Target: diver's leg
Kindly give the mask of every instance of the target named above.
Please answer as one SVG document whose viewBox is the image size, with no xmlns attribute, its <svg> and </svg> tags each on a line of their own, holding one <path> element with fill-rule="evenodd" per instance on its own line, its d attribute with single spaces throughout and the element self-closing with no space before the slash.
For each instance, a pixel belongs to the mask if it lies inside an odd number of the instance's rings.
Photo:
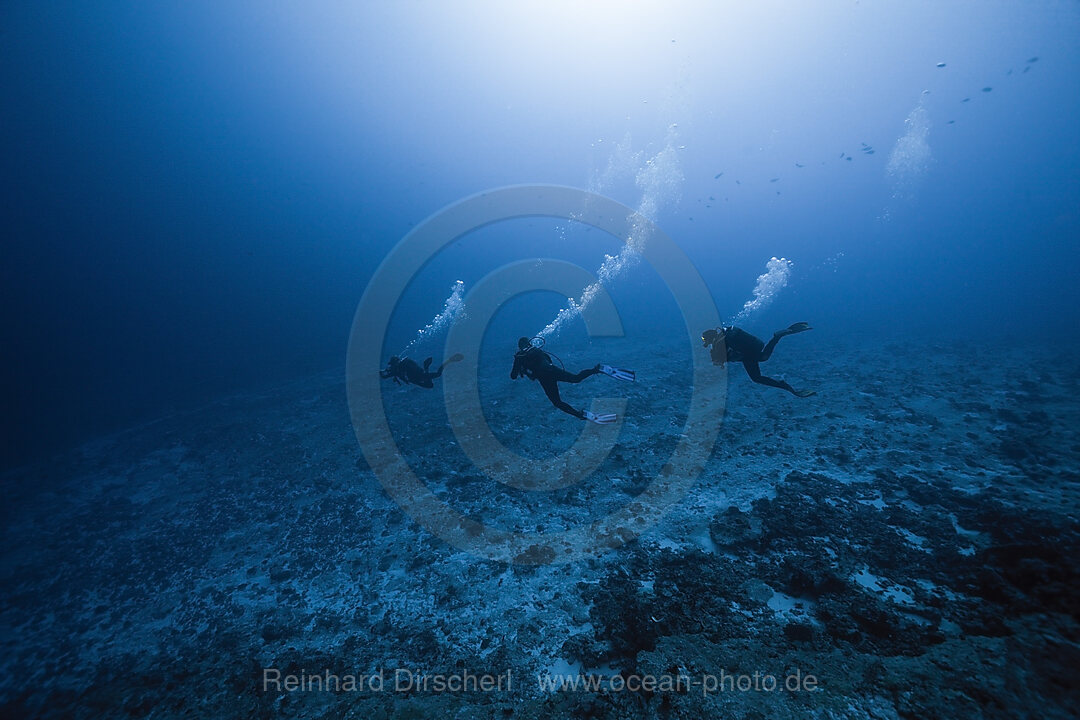
<svg viewBox="0 0 1080 720">
<path fill-rule="evenodd" d="M 545 377 L 538 380 L 552 404 L 557 408 L 580 419 L 584 419 L 584 414 L 576 410 L 566 402 L 561 400 L 557 382 L 554 377 Z"/>
<path fill-rule="evenodd" d="M 797 322 L 785 329 L 779 330 L 775 332 L 772 338 L 765 346 L 761 352 L 759 358 L 759 363 L 768 360 L 780 338 L 813 329 L 805 322 Z"/>
<path fill-rule="evenodd" d="M 599 366 L 583 370 L 576 374 L 570 373 L 564 369 L 556 368 L 548 372 L 551 377 L 561 382 L 578 383 L 587 378 L 599 372 Z"/>
<path fill-rule="evenodd" d="M 427 389 L 432 389 L 434 386 L 432 380 L 440 376 L 437 374 L 426 373 L 424 377 L 414 380 L 414 384 Z"/>
<path fill-rule="evenodd" d="M 758 362 L 763 362 L 769 359 L 778 341 L 788 333 L 781 331 L 777 331 L 760 352 L 759 355 Z"/>
<path fill-rule="evenodd" d="M 765 376 L 761 374 L 760 367 L 756 361 L 744 360 L 743 363 L 747 373 L 752 381 L 759 384 L 786 390 L 793 394 L 797 394 L 795 390 L 788 383 Z"/>
<path fill-rule="evenodd" d="M 453 363 L 462 361 L 464 359 L 464 355 L 460 353 L 456 353 L 440 365 L 433 377 L 439 377 L 447 366 Z"/>
<path fill-rule="evenodd" d="M 594 366 L 594 367 L 582 370 L 575 375 L 570 376 L 573 379 L 568 379 L 567 382 L 578 383 L 587 378 L 600 372 L 599 366 Z"/>
</svg>

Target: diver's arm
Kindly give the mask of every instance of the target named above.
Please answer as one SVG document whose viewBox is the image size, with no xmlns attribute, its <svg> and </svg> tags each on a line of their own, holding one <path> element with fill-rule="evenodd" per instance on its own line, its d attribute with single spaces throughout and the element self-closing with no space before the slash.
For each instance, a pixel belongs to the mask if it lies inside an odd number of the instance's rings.
<svg viewBox="0 0 1080 720">
<path fill-rule="evenodd" d="M 510 375 L 511 380 L 516 380 L 518 376 L 522 374 L 520 366 L 521 364 L 521 358 L 515 355 L 513 366 Z"/>
<path fill-rule="evenodd" d="M 726 347 L 719 344 L 714 344 L 710 349 L 710 357 L 713 364 L 719 367 L 724 367 L 726 360 Z"/>
</svg>

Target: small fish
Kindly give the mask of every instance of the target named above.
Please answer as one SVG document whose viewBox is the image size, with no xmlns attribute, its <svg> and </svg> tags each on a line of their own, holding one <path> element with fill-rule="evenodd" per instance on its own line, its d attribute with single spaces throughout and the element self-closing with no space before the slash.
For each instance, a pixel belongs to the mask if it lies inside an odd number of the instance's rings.
<svg viewBox="0 0 1080 720">
<path fill-rule="evenodd" d="M 714 176 L 714 179 L 718 179 L 724 174 L 722 171 Z"/>
<path fill-rule="evenodd" d="M 991 92 L 993 89 L 994 88 L 987 86 L 989 87 L 984 87 L 982 90 L 982 92 L 987 93 Z"/>
<path fill-rule="evenodd" d="M 942 68 L 946 67 L 946 63 L 944 62 L 940 62 L 936 64 L 937 69 L 938 68 Z"/>
<path fill-rule="evenodd" d="M 852 158 L 853 157 L 850 156 L 846 157 L 846 160 L 850 162 L 851 160 L 852 162 Z"/>
<path fill-rule="evenodd" d="M 713 196 L 709 196 L 709 200 L 711 201 L 715 201 L 715 197 Z"/>
<path fill-rule="evenodd" d="M 871 155 L 875 153 L 875 150 L 871 149 L 870 149 L 865 152 L 866 155 Z"/>
<path fill-rule="evenodd" d="M 774 183 L 778 181 L 780 178 L 776 177 L 778 178 L 772 178 L 768 181 L 771 183 Z"/>
<path fill-rule="evenodd" d="M 971 98 L 970 97 L 966 97 L 960 102 L 965 103 L 966 103 L 970 102 Z"/>
<path fill-rule="evenodd" d="M 741 185 L 741 182 L 738 180 L 735 181 L 737 185 Z"/>
<path fill-rule="evenodd" d="M 1025 66 L 1024 71 L 1023 69 L 1022 73 L 1026 73 L 1029 71 L 1031 66 L 1029 65 L 1027 66 Z"/>
<path fill-rule="evenodd" d="M 776 191 L 776 195 L 778 195 L 778 197 L 781 193 L 780 191 Z"/>
<path fill-rule="evenodd" d="M 844 158 L 846 153 L 842 152 L 839 157 L 842 158 Z"/>
<path fill-rule="evenodd" d="M 797 162 L 796 161 L 795 166 L 798 168 L 802 168 L 805 166 L 801 164 Z"/>
<path fill-rule="evenodd" d="M 1032 64 L 1038 61 L 1040 57 L 1036 56 L 1033 56 L 1027 60 L 1027 63 Z"/>
<path fill-rule="evenodd" d="M 950 120 L 946 122 L 948 123 L 946 124 L 950 124 L 950 125 L 955 123 L 955 120 Z"/>
<path fill-rule="evenodd" d="M 867 143 L 863 142 L 860 144 L 865 148 L 870 146 Z"/>
<path fill-rule="evenodd" d="M 1011 76 L 1013 73 L 1013 69 L 1010 68 L 1007 72 L 1007 76 Z"/>
</svg>

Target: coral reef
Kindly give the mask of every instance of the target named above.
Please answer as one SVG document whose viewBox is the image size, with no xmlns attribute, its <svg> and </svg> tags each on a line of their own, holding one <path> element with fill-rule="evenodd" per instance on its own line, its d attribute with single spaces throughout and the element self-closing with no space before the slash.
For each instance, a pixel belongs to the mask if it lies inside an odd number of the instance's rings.
<svg viewBox="0 0 1080 720">
<path fill-rule="evenodd" d="M 4 479 L 0 703 L 5 716 L 301 717 L 910 718 L 997 717 L 1073 717 L 1080 698 L 1070 673 L 1080 663 L 1078 481 L 1080 462 L 1080 367 L 1074 355 L 1049 348 L 1027 350 L 828 341 L 782 344 L 766 369 L 820 393 L 806 400 L 750 383 L 737 365 L 730 368 L 727 410 L 712 457 L 688 495 L 643 537 L 600 556 L 567 564 L 504 564 L 478 559 L 444 544 L 393 504 L 365 463 L 352 434 L 341 376 L 325 373 L 261 395 L 240 396 L 94 442 L 64 457 L 9 473 Z M 388 387 L 384 399 L 404 457 L 439 498 L 470 517 L 509 530 L 559 529 L 585 525 L 640 495 L 677 443 L 689 393 L 689 349 L 607 341 L 568 349 L 562 355 L 572 367 L 612 359 L 639 372 L 635 386 L 597 377 L 563 392 L 578 406 L 592 396 L 625 395 L 628 416 L 616 450 L 586 480 L 548 493 L 517 489 L 482 476 L 457 448 L 437 392 Z M 502 443 L 537 463 L 571 445 L 582 426 L 549 406 L 537 386 L 506 381 L 507 367 L 482 368 L 480 385 L 488 419 Z M 265 686 L 267 667 L 291 676 L 387 674 L 383 689 L 289 691 Z M 511 686 L 488 692 L 395 687 L 393 673 L 405 670 L 414 681 L 422 675 L 511 674 Z M 580 675 L 599 683 L 594 689 L 543 686 Z M 676 678 L 676 687 L 652 686 L 650 679 Z"/>
</svg>

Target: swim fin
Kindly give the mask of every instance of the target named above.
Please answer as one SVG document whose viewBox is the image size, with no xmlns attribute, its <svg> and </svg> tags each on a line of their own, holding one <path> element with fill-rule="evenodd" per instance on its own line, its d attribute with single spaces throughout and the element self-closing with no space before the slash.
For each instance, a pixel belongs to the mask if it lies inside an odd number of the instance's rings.
<svg viewBox="0 0 1080 720">
<path fill-rule="evenodd" d="M 445 367 L 453 363 L 461 361 L 464 359 L 464 355 L 460 353 L 456 353 L 443 362 L 438 368 L 437 373 L 441 374 Z M 425 368 L 426 371 L 426 365 Z"/>
<path fill-rule="evenodd" d="M 616 379 L 632 382 L 636 380 L 636 375 L 635 371 L 615 367 L 607 365 L 599 365 L 599 371 Z"/>
<path fill-rule="evenodd" d="M 793 393 L 798 397 L 803 398 L 813 396 L 817 394 L 816 391 L 803 389 L 805 390 L 797 390 Z"/>
<path fill-rule="evenodd" d="M 613 424 L 617 418 L 617 414 L 602 414 L 598 415 L 587 410 L 583 412 L 583 414 L 586 420 L 600 425 Z"/>
<path fill-rule="evenodd" d="M 431 364 L 432 364 L 433 358 L 429 357 L 424 361 L 423 366 L 424 371 L 427 371 Z"/>
</svg>

